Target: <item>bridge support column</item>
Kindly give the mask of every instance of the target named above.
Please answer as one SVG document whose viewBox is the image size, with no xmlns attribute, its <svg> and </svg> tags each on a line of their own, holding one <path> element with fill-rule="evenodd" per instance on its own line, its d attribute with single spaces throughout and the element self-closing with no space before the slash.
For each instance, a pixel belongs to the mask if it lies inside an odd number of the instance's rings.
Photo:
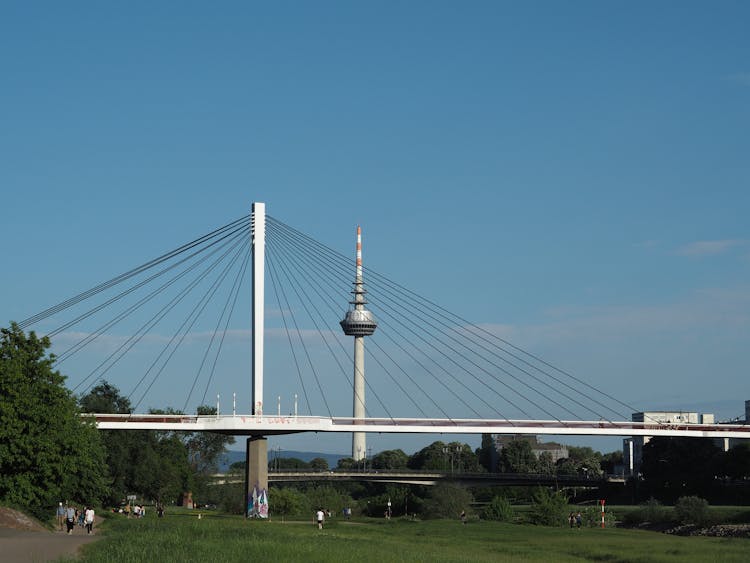
<svg viewBox="0 0 750 563">
<path fill-rule="evenodd" d="M 252 517 L 267 518 L 269 513 L 268 478 L 267 438 L 263 437 L 249 437 L 246 444 L 246 464 L 245 487 L 246 518 Z"/>
</svg>

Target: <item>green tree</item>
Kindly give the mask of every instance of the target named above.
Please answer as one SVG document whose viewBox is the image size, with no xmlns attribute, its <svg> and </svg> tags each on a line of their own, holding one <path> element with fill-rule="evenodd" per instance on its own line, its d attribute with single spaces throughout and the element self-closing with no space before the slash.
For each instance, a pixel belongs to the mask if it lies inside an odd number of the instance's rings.
<svg viewBox="0 0 750 563">
<path fill-rule="evenodd" d="M 470 492 L 464 488 L 447 484 L 440 484 L 435 486 L 429 491 L 428 496 L 425 500 L 423 506 L 423 515 L 428 518 L 458 518 L 462 511 L 469 512 L 473 498 Z"/>
<path fill-rule="evenodd" d="M 646 485 L 654 496 L 661 496 L 664 500 L 673 501 L 681 496 L 701 494 L 705 495 L 709 494 L 714 485 L 717 472 L 717 462 L 720 458 L 721 451 L 709 438 L 653 437 L 643 448 L 643 458 L 641 469 Z"/>
<path fill-rule="evenodd" d="M 494 472 L 497 470 L 498 458 L 494 437 L 490 434 L 482 434 L 481 445 L 477 452 L 478 463 L 489 472 Z"/>
<path fill-rule="evenodd" d="M 394 450 L 385 450 L 375 455 L 372 459 L 372 469 L 379 469 L 390 470 L 399 469 L 405 469 L 409 460 L 408 455 L 404 453 L 402 449 L 396 449 Z"/>
<path fill-rule="evenodd" d="M 279 516 L 284 517 L 304 514 L 308 509 L 310 502 L 306 495 L 293 488 L 279 487 L 273 486 L 269 492 L 269 509 L 272 516 Z"/>
<path fill-rule="evenodd" d="M 482 517 L 487 520 L 506 522 L 512 521 L 514 517 L 514 512 L 511 503 L 506 497 L 497 495 L 491 501 L 485 508 L 482 514 Z"/>
<path fill-rule="evenodd" d="M 337 463 L 337 468 L 344 470 L 352 470 L 356 468 L 357 462 L 353 458 L 349 457 L 340 458 Z"/>
<path fill-rule="evenodd" d="M 682 524 L 693 524 L 701 526 L 708 525 L 711 520 L 711 516 L 708 502 L 704 499 L 696 496 L 685 496 L 679 498 L 675 504 L 674 511 L 678 521 Z"/>
<path fill-rule="evenodd" d="M 548 475 L 554 475 L 557 468 L 551 453 L 547 451 L 543 451 L 540 455 L 537 461 L 537 472 L 541 474 Z"/>
<path fill-rule="evenodd" d="M 197 475 L 206 475 L 216 472 L 219 464 L 226 452 L 226 447 L 234 443 L 234 438 L 230 436 L 208 432 L 199 432 L 190 434 L 184 438 L 188 449 L 191 463 Z M 197 407 L 197 414 L 200 416 L 211 416 L 217 413 L 216 407 L 205 405 Z"/>
<path fill-rule="evenodd" d="M 533 499 L 531 509 L 529 513 L 530 523 L 539 525 L 552 526 L 562 526 L 567 524 L 568 508 L 568 497 L 563 493 L 559 491 L 555 492 L 544 488 L 539 488 L 535 493 Z"/>
<path fill-rule="evenodd" d="M 717 474 L 738 480 L 744 480 L 750 478 L 750 443 L 744 442 L 735 446 L 721 456 L 719 465 L 720 469 L 717 470 Z"/>
<path fill-rule="evenodd" d="M 602 456 L 600 452 L 594 450 L 590 447 L 582 447 L 568 446 L 569 458 L 575 465 L 577 474 L 582 474 L 591 477 L 595 477 L 602 474 L 601 464 L 602 460 Z"/>
<path fill-rule="evenodd" d="M 27 335 L 13 322 L 10 328 L 0 329 L 0 500 L 28 508 L 38 514 L 45 508 L 67 499 L 85 502 L 99 502 L 107 493 L 107 475 L 103 449 L 100 438 L 92 422 L 81 418 L 74 398 L 64 386 L 65 377 L 53 369 L 55 356 L 47 353 L 51 343 L 47 337 L 39 339 L 33 331 Z"/>
<path fill-rule="evenodd" d="M 309 465 L 310 469 L 320 471 L 324 471 L 329 469 L 328 463 L 326 459 L 319 457 L 317 457 L 310 460 Z"/>
<path fill-rule="evenodd" d="M 194 476 L 188 461 L 188 451 L 182 436 L 175 432 L 109 430 L 101 432 L 106 451 L 106 460 L 112 480 L 110 503 L 116 503 L 131 493 L 162 502 L 178 500 L 183 492 L 194 489 Z M 79 399 L 80 408 L 86 412 L 109 413 L 132 413 L 129 400 L 121 394 L 117 387 L 104 380 Z M 150 409 L 152 414 L 180 414 L 172 409 Z"/>
<path fill-rule="evenodd" d="M 432 470 L 445 471 L 449 466 L 443 449 L 447 446 L 443 441 L 436 441 L 417 452 L 410 457 L 407 464 L 408 468 L 418 470 Z"/>
<path fill-rule="evenodd" d="M 499 465 L 500 471 L 508 473 L 535 473 L 537 470 L 537 461 L 532 450 L 530 442 L 526 439 L 518 439 L 510 442 L 504 446 L 500 454 Z"/>
</svg>

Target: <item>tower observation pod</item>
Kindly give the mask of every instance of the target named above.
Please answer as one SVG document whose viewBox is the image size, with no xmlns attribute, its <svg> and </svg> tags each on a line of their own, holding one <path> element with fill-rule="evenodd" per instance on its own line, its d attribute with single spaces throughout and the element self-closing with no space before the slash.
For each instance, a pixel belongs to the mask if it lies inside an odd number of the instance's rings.
<svg viewBox="0 0 750 563">
<path fill-rule="evenodd" d="M 362 267 L 362 252 L 361 229 L 358 225 L 357 230 L 356 255 L 356 271 L 353 292 L 354 299 L 349 304 L 353 306 L 346 314 L 340 324 L 345 334 L 349 336 L 354 336 L 353 412 L 354 424 L 358 423 L 357 419 L 364 419 L 366 415 L 365 408 L 365 381 L 364 358 L 364 337 L 372 335 L 375 331 L 377 324 L 372 313 L 365 308 L 366 303 Z M 356 461 L 364 460 L 366 453 L 365 432 L 353 432 L 352 437 L 352 458 Z"/>
</svg>

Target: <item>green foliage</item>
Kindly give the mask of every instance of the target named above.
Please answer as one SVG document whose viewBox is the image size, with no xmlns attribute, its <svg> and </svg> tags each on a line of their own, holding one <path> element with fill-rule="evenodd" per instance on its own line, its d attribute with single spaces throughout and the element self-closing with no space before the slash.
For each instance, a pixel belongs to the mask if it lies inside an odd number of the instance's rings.
<svg viewBox="0 0 750 563">
<path fill-rule="evenodd" d="M 711 516 L 708 502 L 704 499 L 696 496 L 686 496 L 679 498 L 675 505 L 674 511 L 676 519 L 682 524 L 693 524 L 701 526 L 707 525 L 711 523 Z"/>
<path fill-rule="evenodd" d="M 409 458 L 408 455 L 400 449 L 393 450 L 385 450 L 375 455 L 372 459 L 372 468 L 377 469 L 393 470 L 396 469 L 406 469 Z"/>
<path fill-rule="evenodd" d="M 583 526 L 588 527 L 595 527 L 593 528 L 601 527 L 601 505 L 594 505 L 592 506 L 588 506 L 581 510 Z M 614 527 L 616 522 L 615 514 L 608 509 L 605 513 L 605 527 Z"/>
<path fill-rule="evenodd" d="M 623 450 L 618 450 L 602 455 L 600 466 L 603 472 L 607 474 L 613 474 L 617 465 L 623 464 L 624 460 Z"/>
<path fill-rule="evenodd" d="M 544 488 L 539 488 L 534 495 L 529 515 L 530 523 L 538 525 L 551 526 L 563 526 L 567 524 L 569 511 L 568 498 L 562 491 L 554 491 Z"/>
<path fill-rule="evenodd" d="M 673 522 L 673 518 L 670 510 L 662 505 L 658 500 L 652 498 L 640 505 L 638 509 L 627 513 L 623 519 L 626 525 L 631 526 L 637 526 L 645 523 L 654 524 L 665 524 Z"/>
<path fill-rule="evenodd" d="M 338 460 L 337 467 L 338 469 L 349 470 L 356 468 L 357 463 L 352 457 L 348 457 L 346 458 L 341 458 Z"/>
<path fill-rule="evenodd" d="M 280 469 L 310 469 L 310 464 L 298 458 L 290 457 L 279 457 L 274 460 L 272 460 L 268 463 L 272 463 Z"/>
<path fill-rule="evenodd" d="M 324 471 L 329 469 L 328 463 L 326 459 L 319 457 L 317 457 L 310 460 L 309 465 L 310 469 L 321 471 Z"/>
<path fill-rule="evenodd" d="M 447 484 L 440 484 L 433 487 L 424 501 L 422 511 L 422 515 L 427 518 L 457 518 L 463 510 L 469 512 L 470 504 L 474 501 L 470 492 L 464 488 Z"/>
<path fill-rule="evenodd" d="M 537 473 L 545 475 L 554 475 L 556 471 L 556 466 L 551 453 L 547 451 L 541 453 L 537 462 Z"/>
<path fill-rule="evenodd" d="M 750 443 L 744 442 L 735 446 L 728 451 L 722 454 L 720 463 L 722 470 L 717 471 L 717 474 L 723 475 L 731 479 L 742 480 L 750 479 Z"/>
<path fill-rule="evenodd" d="M 515 515 L 514 511 L 510 502 L 506 497 L 497 495 L 493 498 L 491 502 L 487 505 L 483 511 L 482 516 L 483 519 L 488 520 L 504 522 L 508 522 L 512 521 Z"/>
<path fill-rule="evenodd" d="M 216 472 L 219 464 L 224 456 L 227 446 L 236 442 L 232 436 L 207 432 L 197 432 L 183 436 L 188 450 L 190 462 L 196 474 L 205 476 Z M 204 405 L 197 407 L 197 414 L 201 416 L 217 415 L 216 407 Z"/>
<path fill-rule="evenodd" d="M 537 461 L 530 444 L 529 440 L 521 438 L 510 442 L 505 445 L 500 453 L 499 464 L 499 468 L 501 472 L 512 473 L 535 473 L 537 470 Z"/>
<path fill-rule="evenodd" d="M 166 503 L 179 500 L 183 492 L 194 490 L 195 484 L 195 475 L 188 462 L 188 450 L 183 437 L 173 432 L 139 431 L 111 431 L 100 431 L 106 452 L 106 461 L 111 478 L 111 492 L 106 501 L 115 506 L 128 494 L 136 494 L 146 499 Z M 122 396 L 116 386 L 103 381 L 78 400 L 84 412 L 115 413 L 131 413 L 130 403 L 127 398 Z M 176 414 L 172 409 L 164 411 L 152 410 L 154 414 Z"/>
<path fill-rule="evenodd" d="M 667 501 L 674 501 L 680 496 L 695 494 L 708 494 L 715 484 L 715 475 L 722 473 L 716 462 L 722 459 L 721 451 L 709 438 L 653 437 L 643 448 L 643 462 L 641 468 L 647 488 L 655 495 Z"/>
<path fill-rule="evenodd" d="M 491 434 L 482 434 L 481 444 L 480 448 L 476 452 L 478 464 L 489 472 L 495 472 L 497 469 L 497 453 L 494 439 Z"/>
<path fill-rule="evenodd" d="M 107 494 L 107 474 L 101 440 L 92 423 L 81 418 L 74 398 L 64 386 L 65 377 L 53 369 L 55 357 L 46 353 L 51 344 L 47 337 L 39 339 L 33 331 L 27 336 L 14 322 L 10 328 L 0 330 L 0 501 L 27 508 L 38 514 L 62 500 L 96 503 Z"/>
<path fill-rule="evenodd" d="M 272 517 L 278 516 L 282 517 L 297 516 L 301 515 L 306 516 L 309 511 L 310 502 L 305 494 L 293 488 L 272 487 L 269 492 L 269 510 Z"/>
<path fill-rule="evenodd" d="M 418 470 L 452 471 L 457 472 L 477 472 L 480 468 L 477 456 L 470 446 L 457 442 L 445 443 L 441 441 L 436 441 L 421 450 L 410 457 L 407 463 L 407 468 Z"/>
<path fill-rule="evenodd" d="M 422 470 L 431 470 L 444 471 L 449 467 L 446 455 L 443 450 L 447 445 L 441 441 L 436 441 L 417 452 L 409 458 L 407 465 L 409 469 Z"/>
<path fill-rule="evenodd" d="M 320 485 L 311 487 L 305 491 L 305 495 L 308 501 L 307 510 L 309 514 L 321 507 L 325 510 L 330 510 L 334 513 L 340 513 L 343 508 L 352 504 L 352 499 L 346 494 L 342 492 L 337 488 L 330 485 Z"/>
<path fill-rule="evenodd" d="M 214 492 L 212 494 L 215 501 L 222 510 L 231 514 L 244 515 L 246 508 L 244 485 L 244 466 L 238 469 L 233 463 L 226 475 L 226 483 L 219 485 L 213 485 Z"/>
</svg>

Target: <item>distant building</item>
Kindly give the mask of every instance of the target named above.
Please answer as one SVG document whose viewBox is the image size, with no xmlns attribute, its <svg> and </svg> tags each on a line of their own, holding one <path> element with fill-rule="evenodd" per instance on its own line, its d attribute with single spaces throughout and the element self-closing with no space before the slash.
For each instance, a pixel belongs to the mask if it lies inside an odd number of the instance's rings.
<svg viewBox="0 0 750 563">
<path fill-rule="evenodd" d="M 538 437 L 531 435 L 493 435 L 496 450 L 499 455 L 504 447 L 511 442 L 519 440 L 524 440 L 530 443 L 532 452 L 538 461 L 543 452 L 549 452 L 552 457 L 552 461 L 555 463 L 560 459 L 569 458 L 569 452 L 567 446 L 552 442 L 539 442 Z"/>
<path fill-rule="evenodd" d="M 633 413 L 631 418 L 633 422 L 640 422 L 664 424 L 713 424 L 715 420 L 714 414 L 701 414 L 696 412 L 674 411 L 649 411 Z M 643 446 L 651 440 L 652 436 L 634 436 L 623 440 L 623 455 L 626 474 L 635 476 L 639 473 L 642 460 Z M 746 401 L 746 411 L 749 405 Z"/>
</svg>

